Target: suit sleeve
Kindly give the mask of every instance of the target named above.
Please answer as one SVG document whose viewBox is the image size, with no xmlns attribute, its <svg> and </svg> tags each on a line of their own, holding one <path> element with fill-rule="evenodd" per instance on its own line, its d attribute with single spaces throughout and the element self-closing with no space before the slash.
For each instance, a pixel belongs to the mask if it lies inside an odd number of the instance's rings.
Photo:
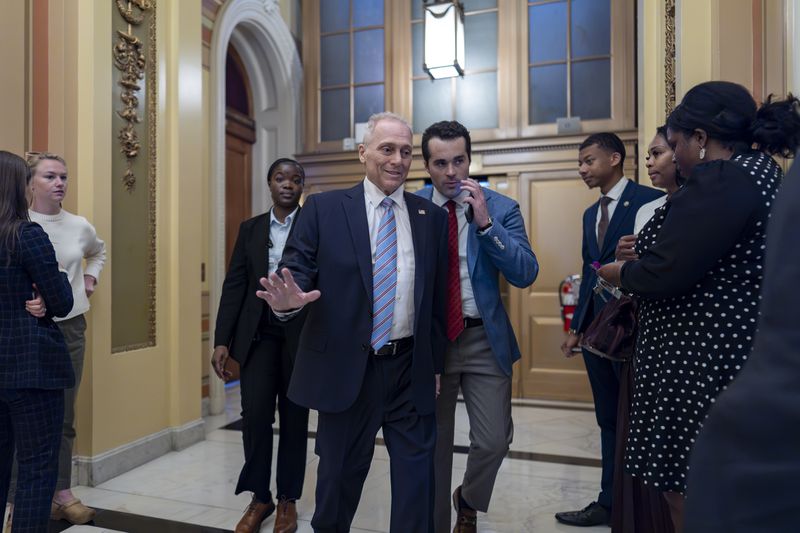
<svg viewBox="0 0 800 533">
<path fill-rule="evenodd" d="M 446 219 L 444 215 L 439 218 L 439 233 L 435 279 L 434 307 L 432 315 L 433 321 L 431 334 L 435 373 L 444 374 L 444 360 L 447 347 L 446 326 L 446 298 L 447 280 L 448 248 L 447 244 L 448 230 Z"/>
<path fill-rule="evenodd" d="M 24 225 L 20 231 L 19 248 L 19 255 L 22 266 L 28 273 L 45 303 L 46 311 L 46 317 L 63 317 L 69 314 L 73 306 L 73 298 L 72 289 L 66 273 L 60 272 L 54 249 L 46 233 L 38 224 L 33 223 Z"/>
<path fill-rule="evenodd" d="M 214 346 L 230 346 L 234 336 L 237 321 L 243 304 L 246 298 L 249 283 L 247 271 L 247 244 L 251 234 L 245 221 L 240 226 L 232 253 L 229 268 L 224 281 L 217 314 L 214 341 Z M 267 261 L 266 254 L 264 260 Z"/>
<path fill-rule="evenodd" d="M 586 237 L 586 231 L 588 211 L 584 213 L 583 225 L 582 248 L 582 265 L 581 282 L 578 303 L 574 312 L 571 328 L 581 333 L 585 328 L 583 326 L 584 319 L 593 296 L 591 290 L 594 283 L 594 272 L 590 267 L 591 259 L 589 253 L 588 243 Z"/>
<path fill-rule="evenodd" d="M 696 169 L 684 189 L 673 195 L 669 212 L 659 233 L 656 242 L 639 260 L 626 263 L 621 270 L 621 286 L 639 296 L 659 298 L 676 296 L 688 292 L 738 241 L 760 200 L 760 195 L 742 169 L 727 161 L 714 161 Z"/>
<path fill-rule="evenodd" d="M 316 198 L 313 194 L 305 202 L 302 209 L 298 214 L 288 237 L 278 269 L 288 268 L 291 272 L 296 283 L 304 292 L 308 292 L 316 288 L 317 275 L 318 271 L 317 256 L 319 241 L 319 215 Z"/>
<path fill-rule="evenodd" d="M 538 263 L 529 243 L 519 205 L 515 202 L 512 208 L 505 213 L 501 220 L 494 221 L 491 227 L 486 233 L 477 235 L 482 251 L 488 255 L 510 284 L 520 288 L 526 288 L 534 282 L 538 274 Z"/>
</svg>

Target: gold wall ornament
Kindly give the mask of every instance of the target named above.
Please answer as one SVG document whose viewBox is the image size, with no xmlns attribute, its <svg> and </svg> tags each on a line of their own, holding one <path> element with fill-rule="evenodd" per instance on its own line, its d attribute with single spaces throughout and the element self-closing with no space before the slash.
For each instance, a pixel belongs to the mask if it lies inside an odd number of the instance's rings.
<svg viewBox="0 0 800 533">
<path fill-rule="evenodd" d="M 117 243 L 110 251 L 116 274 L 112 278 L 111 353 L 126 352 L 156 346 L 156 267 L 156 194 L 157 162 L 157 47 L 156 36 L 157 2 L 153 0 L 115 0 L 116 8 L 112 12 L 112 29 L 109 44 L 113 66 L 112 130 L 117 132 L 117 145 L 112 154 L 112 242 Z"/>
<path fill-rule="evenodd" d="M 141 145 L 135 125 L 141 122 L 138 112 L 139 102 L 138 94 L 141 90 L 139 83 L 143 78 L 147 62 L 142 41 L 132 34 L 117 30 L 118 39 L 113 49 L 115 67 L 120 71 L 121 75 L 118 83 L 122 89 L 119 97 L 124 107 L 116 112 L 126 123 L 119 132 L 118 137 L 121 151 L 127 159 L 127 167 L 122 179 L 129 193 L 135 188 L 136 178 L 133 168 L 133 162 L 139 154 Z"/>
<path fill-rule="evenodd" d="M 117 30 L 117 41 L 113 48 L 114 65 L 122 73 L 118 84 L 123 88 L 119 96 L 124 107 L 116 112 L 126 123 L 117 134 L 121 152 L 127 157 L 127 166 L 122 179 L 129 193 L 134 190 L 136 183 L 136 176 L 132 166 L 140 150 L 140 142 L 134 125 L 140 123 L 138 94 L 141 90 L 139 83 L 144 77 L 147 61 L 142 41 L 134 35 L 132 25 L 139 26 L 144 20 L 146 13 L 154 8 L 154 0 L 116 0 L 116 5 L 120 14 L 128 24 L 127 31 Z"/>
<path fill-rule="evenodd" d="M 151 0 L 116 0 L 117 7 L 121 15 L 127 23 L 134 25 L 140 25 L 144 20 L 145 12 L 151 10 L 154 6 L 154 2 Z M 134 9 L 135 7 L 138 11 Z"/>
<path fill-rule="evenodd" d="M 665 0 L 665 69 L 664 74 L 665 78 L 665 118 L 667 118 L 674 109 L 676 102 L 676 75 L 675 71 L 676 49 L 675 0 Z"/>
</svg>

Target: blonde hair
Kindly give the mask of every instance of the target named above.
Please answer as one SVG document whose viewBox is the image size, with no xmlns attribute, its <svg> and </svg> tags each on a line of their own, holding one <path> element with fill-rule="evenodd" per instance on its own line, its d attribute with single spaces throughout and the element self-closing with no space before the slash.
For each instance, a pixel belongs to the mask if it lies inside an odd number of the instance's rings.
<svg viewBox="0 0 800 533">
<path fill-rule="evenodd" d="M 54 160 L 63 164 L 66 169 L 67 166 L 66 161 L 60 155 L 49 152 L 26 152 L 25 156 L 28 167 L 31 172 L 31 177 L 35 174 L 36 168 L 43 160 Z"/>
</svg>

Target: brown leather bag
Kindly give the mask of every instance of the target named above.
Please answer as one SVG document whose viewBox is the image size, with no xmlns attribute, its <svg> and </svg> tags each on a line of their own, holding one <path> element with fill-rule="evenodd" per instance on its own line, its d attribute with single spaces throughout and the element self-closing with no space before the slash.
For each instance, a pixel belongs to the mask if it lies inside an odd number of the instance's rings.
<svg viewBox="0 0 800 533">
<path fill-rule="evenodd" d="M 612 298 L 592 321 L 585 332 L 581 343 L 581 347 L 598 356 L 614 361 L 624 362 L 630 360 L 634 354 L 637 330 L 637 303 L 635 299 L 622 293 L 618 298 Z"/>
</svg>

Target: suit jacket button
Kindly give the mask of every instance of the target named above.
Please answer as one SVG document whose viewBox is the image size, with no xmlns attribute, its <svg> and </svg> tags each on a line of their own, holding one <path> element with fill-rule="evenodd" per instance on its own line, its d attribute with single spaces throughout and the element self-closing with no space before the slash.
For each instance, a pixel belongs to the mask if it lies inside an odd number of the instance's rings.
<svg viewBox="0 0 800 533">
<path fill-rule="evenodd" d="M 368 346 L 366 345 L 368 344 L 362 344 L 361 347 L 362 351 L 367 351 Z"/>
</svg>

